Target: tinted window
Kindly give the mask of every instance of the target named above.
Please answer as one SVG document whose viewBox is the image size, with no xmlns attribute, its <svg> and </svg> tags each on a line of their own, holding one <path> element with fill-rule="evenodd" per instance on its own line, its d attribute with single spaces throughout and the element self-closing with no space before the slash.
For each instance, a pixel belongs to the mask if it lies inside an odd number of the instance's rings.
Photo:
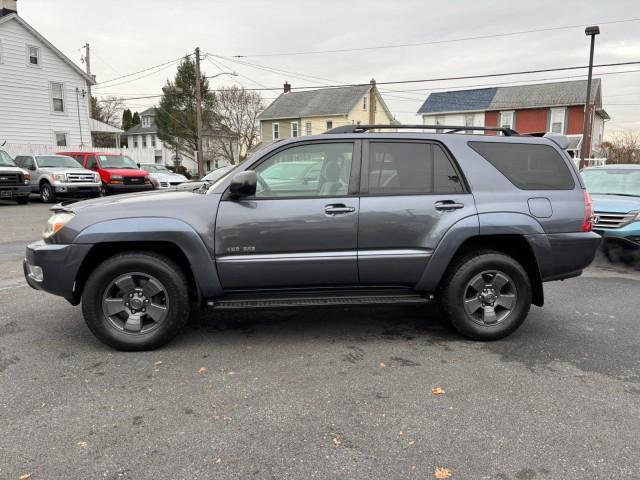
<svg viewBox="0 0 640 480">
<path fill-rule="evenodd" d="M 564 160 L 555 149 L 547 145 L 491 142 L 468 142 L 469 146 L 483 157 L 513 183 L 517 187 L 524 190 L 569 190 L 574 188 L 575 184 L 572 176 Z"/>
<path fill-rule="evenodd" d="M 424 143 L 381 142 L 371 142 L 369 157 L 369 193 L 394 195 L 411 194 L 458 193 L 464 191 L 462 183 L 450 161 L 439 145 Z"/>
<path fill-rule="evenodd" d="M 87 158 L 86 168 L 93 169 L 97 169 L 98 167 L 98 165 L 94 155 L 89 155 Z"/>
<path fill-rule="evenodd" d="M 278 153 L 259 165 L 255 170 L 259 180 L 257 189 L 256 197 L 309 197 L 342 196 L 347 194 L 352 159 L 353 143 L 323 143 L 293 147 Z"/>
</svg>

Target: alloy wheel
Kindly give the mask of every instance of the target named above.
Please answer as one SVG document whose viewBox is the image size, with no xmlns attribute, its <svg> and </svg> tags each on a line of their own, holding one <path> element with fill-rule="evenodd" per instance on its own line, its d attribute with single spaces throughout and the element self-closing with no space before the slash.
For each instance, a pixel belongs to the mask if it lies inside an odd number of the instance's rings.
<svg viewBox="0 0 640 480">
<path fill-rule="evenodd" d="M 499 271 L 484 271 L 471 279 L 467 284 L 464 295 L 464 307 L 466 312 L 474 322 L 480 325 L 494 325 L 503 322 L 513 311 L 517 303 L 517 294 L 515 283 L 506 273 Z"/>
</svg>

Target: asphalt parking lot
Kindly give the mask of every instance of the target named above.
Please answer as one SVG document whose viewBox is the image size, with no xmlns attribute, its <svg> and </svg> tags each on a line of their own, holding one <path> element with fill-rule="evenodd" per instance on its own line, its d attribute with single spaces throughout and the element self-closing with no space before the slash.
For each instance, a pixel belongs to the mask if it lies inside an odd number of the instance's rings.
<svg viewBox="0 0 640 480">
<path fill-rule="evenodd" d="M 158 352 L 124 353 L 111 350 L 95 340 L 82 320 L 80 309 L 59 298 L 29 289 L 23 280 L 21 267 L 24 245 L 38 238 L 48 214 L 47 206 L 35 202 L 24 207 L 0 201 L 0 479 L 17 479 L 31 473 L 31 479 L 379 479 L 433 479 L 437 468 L 448 469 L 452 479 L 601 479 L 640 478 L 640 314 L 640 270 L 599 260 L 580 278 L 546 285 L 546 307 L 533 307 L 528 320 L 516 334 L 500 342 L 480 343 L 464 340 L 443 324 L 434 308 L 335 309 L 229 314 L 197 319 L 180 338 Z M 445 393 L 432 394 L 437 386 Z"/>
</svg>

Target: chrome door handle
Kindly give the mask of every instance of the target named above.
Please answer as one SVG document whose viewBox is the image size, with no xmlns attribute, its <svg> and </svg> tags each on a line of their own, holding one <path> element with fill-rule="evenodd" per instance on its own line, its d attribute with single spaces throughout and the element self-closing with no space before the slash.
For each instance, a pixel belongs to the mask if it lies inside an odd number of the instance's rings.
<svg viewBox="0 0 640 480">
<path fill-rule="evenodd" d="M 435 203 L 435 206 L 436 210 L 443 211 L 450 211 L 458 209 L 464 208 L 464 204 L 448 200 L 444 201 L 439 201 Z"/>
<path fill-rule="evenodd" d="M 332 204 L 325 206 L 324 212 L 328 215 L 334 215 L 345 214 L 355 212 L 355 207 L 350 206 L 346 206 L 343 204 Z"/>
</svg>

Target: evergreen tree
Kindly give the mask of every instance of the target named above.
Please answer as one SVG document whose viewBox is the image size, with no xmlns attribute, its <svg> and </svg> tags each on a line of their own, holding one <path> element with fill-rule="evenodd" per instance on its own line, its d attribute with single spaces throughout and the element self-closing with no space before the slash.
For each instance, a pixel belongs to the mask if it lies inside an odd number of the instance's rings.
<svg viewBox="0 0 640 480">
<path fill-rule="evenodd" d="M 123 111 L 122 121 L 121 126 L 122 130 L 126 131 L 133 127 L 133 118 L 131 110 L 128 108 Z"/>
<path fill-rule="evenodd" d="M 133 115 L 132 120 L 132 124 L 131 126 L 139 125 L 141 121 L 140 122 L 140 117 L 138 112 L 136 111 Z"/>
</svg>

